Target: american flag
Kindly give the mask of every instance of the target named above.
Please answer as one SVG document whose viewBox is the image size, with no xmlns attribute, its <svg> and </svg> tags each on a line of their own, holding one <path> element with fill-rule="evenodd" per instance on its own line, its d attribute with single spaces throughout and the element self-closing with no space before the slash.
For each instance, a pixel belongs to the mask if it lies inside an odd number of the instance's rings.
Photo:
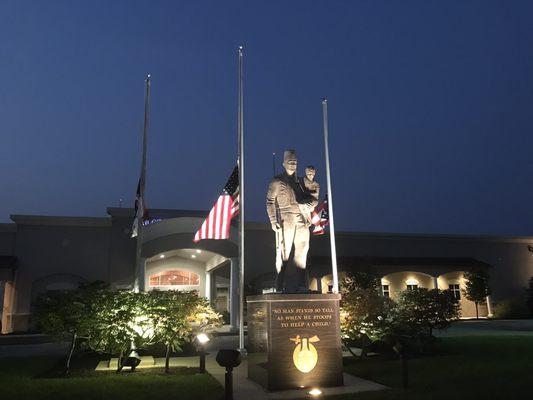
<svg viewBox="0 0 533 400">
<path fill-rule="evenodd" d="M 239 211 L 239 171 L 238 166 L 235 166 L 228 180 L 216 202 L 213 206 L 208 216 L 200 228 L 196 233 L 193 241 L 197 242 L 201 240 L 208 239 L 220 240 L 229 238 L 230 230 L 230 224 L 231 220 Z"/>
<path fill-rule="evenodd" d="M 329 220 L 328 205 L 327 194 L 324 201 L 318 205 L 312 213 L 312 217 L 311 221 L 314 226 L 312 233 L 314 235 L 323 235 L 325 231 L 325 227 L 329 224 Z"/>
<path fill-rule="evenodd" d="M 132 226 L 131 238 L 137 237 L 139 232 L 139 226 L 144 223 L 144 220 L 148 218 L 148 210 L 145 206 L 144 200 L 141 191 L 141 179 L 139 179 L 136 195 L 135 204 L 135 214 Z"/>
</svg>

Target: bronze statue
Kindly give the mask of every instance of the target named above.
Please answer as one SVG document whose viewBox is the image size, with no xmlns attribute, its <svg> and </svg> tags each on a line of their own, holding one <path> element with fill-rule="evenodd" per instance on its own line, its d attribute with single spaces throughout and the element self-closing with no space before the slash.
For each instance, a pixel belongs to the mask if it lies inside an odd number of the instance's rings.
<svg viewBox="0 0 533 400">
<path fill-rule="evenodd" d="M 297 158 L 294 150 L 285 150 L 283 164 L 285 172 L 273 178 L 269 186 L 266 201 L 267 212 L 273 229 L 276 235 L 276 291 L 293 292 L 308 291 L 305 272 L 310 235 L 311 214 L 318 203 L 318 194 L 319 186 L 314 180 L 314 168 L 309 171 L 309 175 L 304 178 L 297 178 Z"/>
</svg>

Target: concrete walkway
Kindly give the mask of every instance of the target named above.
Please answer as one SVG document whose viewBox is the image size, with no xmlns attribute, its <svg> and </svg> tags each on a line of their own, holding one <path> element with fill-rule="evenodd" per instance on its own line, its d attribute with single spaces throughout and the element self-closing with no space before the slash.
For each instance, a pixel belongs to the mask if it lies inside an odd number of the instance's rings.
<svg viewBox="0 0 533 400">
<path fill-rule="evenodd" d="M 309 389 L 268 392 L 261 386 L 252 381 L 247 378 L 247 362 L 245 359 L 233 372 L 234 400 L 250 400 L 288 399 L 309 398 L 308 393 Z M 355 377 L 345 373 L 344 378 L 345 385 L 341 387 L 321 388 L 323 395 L 335 395 L 357 393 L 367 391 L 385 390 L 387 387 L 374 382 Z M 210 354 L 207 359 L 206 366 L 209 373 L 224 387 L 225 370 L 216 363 L 215 354 Z"/>
<path fill-rule="evenodd" d="M 233 373 L 234 397 L 235 400 L 250 400 L 289 399 L 308 398 L 308 392 L 311 388 L 299 390 L 291 390 L 272 392 L 267 392 L 264 388 L 247 378 L 247 361 L 244 359 L 240 366 L 234 369 Z M 385 390 L 387 387 L 374 382 L 370 381 L 347 374 L 344 374 L 344 381 L 345 385 L 341 387 L 325 388 L 320 388 L 324 395 L 335 395 L 357 393 L 367 391 Z M 210 374 L 224 387 L 225 382 L 225 369 L 219 366 L 216 360 L 216 351 L 207 355 L 206 362 L 206 370 Z M 170 367 L 180 367 L 199 368 L 199 356 L 193 357 L 170 357 Z M 142 361 L 137 369 L 164 368 L 165 358 L 141 357 Z M 114 371 L 117 366 L 117 359 L 115 358 L 107 362 L 102 361 L 95 370 L 99 371 Z"/>
</svg>

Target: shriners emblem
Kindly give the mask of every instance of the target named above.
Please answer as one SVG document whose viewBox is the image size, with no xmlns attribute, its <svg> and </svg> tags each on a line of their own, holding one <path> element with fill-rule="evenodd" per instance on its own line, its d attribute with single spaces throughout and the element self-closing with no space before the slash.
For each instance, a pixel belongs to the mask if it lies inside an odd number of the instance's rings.
<svg viewBox="0 0 533 400">
<path fill-rule="evenodd" d="M 308 373 L 314 369 L 318 361 L 318 354 L 315 346 L 311 343 L 315 343 L 321 340 L 316 335 L 310 338 L 301 338 L 299 334 L 294 338 L 290 338 L 289 340 L 294 342 L 296 347 L 293 352 L 293 362 L 297 369 L 303 373 Z"/>
</svg>

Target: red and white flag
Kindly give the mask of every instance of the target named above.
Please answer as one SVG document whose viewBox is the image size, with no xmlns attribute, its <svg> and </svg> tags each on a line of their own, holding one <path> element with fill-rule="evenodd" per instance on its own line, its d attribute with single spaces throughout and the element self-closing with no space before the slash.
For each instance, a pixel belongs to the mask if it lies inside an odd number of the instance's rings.
<svg viewBox="0 0 533 400">
<path fill-rule="evenodd" d="M 312 233 L 314 235 L 323 235 L 325 231 L 325 227 L 329 224 L 329 220 L 328 205 L 327 195 L 322 203 L 318 204 L 314 211 L 312 213 L 312 217 L 311 221 L 314 226 Z"/>
<path fill-rule="evenodd" d="M 230 224 L 233 217 L 239 213 L 239 169 L 236 165 L 216 202 L 213 206 L 208 216 L 196 233 L 193 242 L 198 242 L 205 239 L 210 239 L 219 240 L 228 239 L 230 235 Z"/>
</svg>

